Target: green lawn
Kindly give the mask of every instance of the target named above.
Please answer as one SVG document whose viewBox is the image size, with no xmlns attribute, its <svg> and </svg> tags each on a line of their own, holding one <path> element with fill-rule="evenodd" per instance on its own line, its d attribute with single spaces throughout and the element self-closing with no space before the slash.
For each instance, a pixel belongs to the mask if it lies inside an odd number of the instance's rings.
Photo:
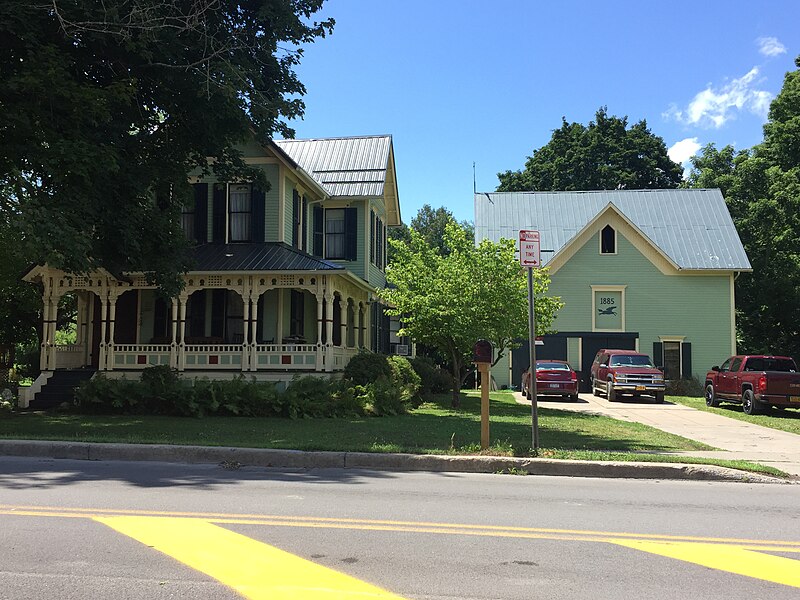
<svg viewBox="0 0 800 600">
<path fill-rule="evenodd" d="M 443 396 L 403 416 L 341 419 L 299 419 L 212 417 L 201 419 L 151 416 L 92 416 L 69 414 L 22 414 L 0 420 L 0 438 L 11 438 L 106 442 L 155 443 L 233 446 L 309 450 L 432 453 L 475 453 L 479 451 L 480 433 L 480 399 L 478 394 L 470 391 L 462 397 L 462 408 L 453 411 L 449 406 L 449 396 Z M 540 409 L 540 446 L 550 452 L 592 451 L 611 452 L 643 452 L 712 449 L 706 445 L 639 424 L 603 417 L 557 410 Z M 491 410 L 492 454 L 529 456 L 531 444 L 530 408 L 516 403 L 510 393 L 492 393 Z"/>
<path fill-rule="evenodd" d="M 404 416 L 339 419 L 288 419 L 213 417 L 201 419 L 153 416 L 92 416 L 58 413 L 28 413 L 0 419 L 0 438 L 130 443 L 151 443 L 312 450 L 454 454 L 480 454 L 480 400 L 478 392 L 467 392 L 462 398 L 462 407 L 456 411 L 449 407 L 450 396 L 442 396 Z M 712 464 L 782 476 L 781 471 L 746 462 L 659 455 L 662 451 L 713 450 L 710 446 L 640 424 L 621 421 L 605 417 L 543 408 L 539 412 L 541 456 L 558 459 L 644 461 Z M 511 393 L 499 392 L 491 394 L 491 447 L 487 455 L 531 456 L 531 408 L 516 403 Z"/>
<path fill-rule="evenodd" d="M 773 408 L 769 414 L 756 415 L 752 416 L 744 414 L 740 404 L 723 403 L 718 408 L 707 407 L 703 398 L 687 397 L 670 397 L 669 400 L 689 407 L 714 413 L 740 420 L 800 435 L 800 410 L 794 409 L 781 410 Z"/>
</svg>

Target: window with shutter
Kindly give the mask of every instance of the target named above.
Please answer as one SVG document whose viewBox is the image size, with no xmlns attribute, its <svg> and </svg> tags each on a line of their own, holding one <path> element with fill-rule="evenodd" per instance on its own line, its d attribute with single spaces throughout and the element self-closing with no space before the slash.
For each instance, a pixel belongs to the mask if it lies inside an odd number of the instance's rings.
<svg viewBox="0 0 800 600">
<path fill-rule="evenodd" d="M 229 187 L 229 208 L 228 212 L 229 220 L 229 242 L 247 242 L 252 240 L 252 201 L 251 188 L 250 184 L 234 184 Z"/>
<path fill-rule="evenodd" d="M 326 209 L 325 214 L 325 258 L 330 259 L 345 259 L 345 209 Z"/>
</svg>

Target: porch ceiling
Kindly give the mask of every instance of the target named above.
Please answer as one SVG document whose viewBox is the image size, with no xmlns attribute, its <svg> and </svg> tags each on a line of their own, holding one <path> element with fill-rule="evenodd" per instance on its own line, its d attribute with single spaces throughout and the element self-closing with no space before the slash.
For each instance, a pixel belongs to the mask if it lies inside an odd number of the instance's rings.
<svg viewBox="0 0 800 600">
<path fill-rule="evenodd" d="M 194 270 L 201 271 L 345 271 L 344 267 L 322 259 L 317 258 L 283 243 L 265 243 L 205 244 L 197 247 L 194 252 Z"/>
</svg>

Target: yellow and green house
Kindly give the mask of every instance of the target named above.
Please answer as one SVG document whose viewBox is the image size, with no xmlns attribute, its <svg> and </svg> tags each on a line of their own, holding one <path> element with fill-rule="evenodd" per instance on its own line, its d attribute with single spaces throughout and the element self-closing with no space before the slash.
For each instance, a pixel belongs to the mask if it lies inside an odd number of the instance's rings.
<svg viewBox="0 0 800 600">
<path fill-rule="evenodd" d="M 97 370 L 111 376 L 135 376 L 148 366 L 167 365 L 188 376 L 231 377 L 243 374 L 265 380 L 281 381 L 303 372 L 329 373 L 340 371 L 360 349 L 390 352 L 390 324 L 374 294 L 386 284 L 387 228 L 401 224 L 392 136 L 373 136 L 274 141 L 262 146 L 253 142 L 241 148 L 247 163 L 261 169 L 270 185 L 263 191 L 250 182 L 220 182 L 210 178 L 192 180 L 194 196 L 181 215 L 184 233 L 195 242 L 193 268 L 183 275 L 184 289 L 174 298 L 164 299 L 142 273 L 69 273 L 44 265 L 33 267 L 24 278 L 40 284 L 43 291 L 44 334 L 41 349 L 41 373 L 25 400 L 45 405 L 46 390 L 73 384 L 79 373 L 88 378 Z M 65 294 L 75 295 L 77 306 L 77 343 L 58 346 L 55 334 L 59 301 Z"/>
<path fill-rule="evenodd" d="M 512 192 L 475 194 L 475 240 L 508 238 L 517 239 L 519 230 L 539 230 L 543 265 L 549 269 L 552 281 L 548 295 L 560 296 L 565 304 L 554 322 L 556 333 L 544 336 L 542 345 L 537 347 L 537 358 L 566 359 L 579 374 L 586 390 L 588 374 L 595 353 L 602 348 L 634 349 L 650 355 L 669 379 L 703 377 L 708 369 L 736 351 L 736 338 L 734 281 L 738 274 L 752 269 L 719 189 L 681 189 L 677 190 L 621 190 L 578 192 Z M 518 386 L 529 361 L 529 347 L 525 344 L 493 368 L 493 375 L 499 385 Z"/>
</svg>

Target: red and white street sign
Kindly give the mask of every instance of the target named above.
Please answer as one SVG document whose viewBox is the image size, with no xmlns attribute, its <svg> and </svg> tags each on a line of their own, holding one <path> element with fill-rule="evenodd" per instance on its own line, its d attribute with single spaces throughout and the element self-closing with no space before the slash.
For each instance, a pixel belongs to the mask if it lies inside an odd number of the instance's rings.
<svg viewBox="0 0 800 600">
<path fill-rule="evenodd" d="M 529 230 L 519 230 L 519 240 L 520 262 L 522 267 L 541 267 L 540 254 L 540 240 L 539 231 Z"/>
</svg>

